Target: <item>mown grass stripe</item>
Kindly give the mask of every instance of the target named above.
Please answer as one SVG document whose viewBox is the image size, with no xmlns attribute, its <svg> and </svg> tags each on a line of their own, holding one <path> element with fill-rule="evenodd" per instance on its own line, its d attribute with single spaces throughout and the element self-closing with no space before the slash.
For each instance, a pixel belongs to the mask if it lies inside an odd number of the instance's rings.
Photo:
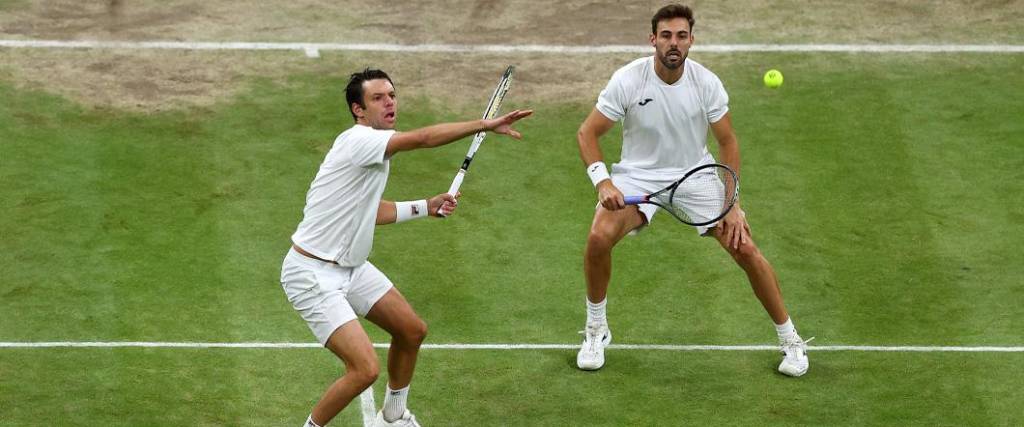
<svg viewBox="0 0 1024 427">
<path fill-rule="evenodd" d="M 245 349 L 276 348 L 290 349 L 297 348 L 320 348 L 318 343 L 262 342 L 142 342 L 123 341 L 125 342 L 0 342 L 0 348 L 128 348 L 133 347 L 156 348 L 241 348 Z M 885 352 L 1024 352 L 1024 346 L 881 346 L 859 345 L 810 345 L 808 351 L 862 351 Z M 778 345 L 681 345 L 665 344 L 613 344 L 607 348 L 615 350 L 707 351 L 778 351 Z M 476 344 L 449 343 L 445 344 L 423 344 L 422 349 L 449 350 L 562 350 L 579 349 L 579 344 L 568 344 L 486 343 Z M 375 343 L 374 347 L 383 349 L 390 348 L 388 343 Z"/>
</svg>

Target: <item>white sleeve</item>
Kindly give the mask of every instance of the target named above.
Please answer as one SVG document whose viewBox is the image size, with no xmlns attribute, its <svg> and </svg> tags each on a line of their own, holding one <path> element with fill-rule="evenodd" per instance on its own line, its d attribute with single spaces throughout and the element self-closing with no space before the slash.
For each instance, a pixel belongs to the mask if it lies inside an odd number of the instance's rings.
<svg viewBox="0 0 1024 427">
<path fill-rule="evenodd" d="M 596 105 L 596 109 L 609 119 L 616 122 L 622 120 L 625 116 L 627 103 L 625 99 L 625 92 L 622 75 L 621 71 L 617 71 L 611 78 L 604 90 L 601 91 Z"/>
<path fill-rule="evenodd" d="M 354 164 L 361 167 L 368 167 L 383 163 L 388 142 L 395 131 L 393 130 L 379 130 L 370 128 L 366 128 L 358 132 L 353 133 L 350 140 L 346 142 L 349 146 L 351 151 L 351 159 Z"/>
<path fill-rule="evenodd" d="M 720 79 L 712 73 L 711 78 L 703 87 L 704 94 L 703 99 L 705 103 L 705 110 L 707 113 L 707 119 L 709 123 L 717 123 L 729 110 L 728 104 L 729 98 Z"/>
</svg>

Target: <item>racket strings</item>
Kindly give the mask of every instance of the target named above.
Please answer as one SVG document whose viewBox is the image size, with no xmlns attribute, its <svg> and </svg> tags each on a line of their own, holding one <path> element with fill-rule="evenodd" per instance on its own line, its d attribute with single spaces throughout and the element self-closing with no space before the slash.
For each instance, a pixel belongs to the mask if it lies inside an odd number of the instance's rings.
<svg viewBox="0 0 1024 427">
<path fill-rule="evenodd" d="M 731 171 L 722 167 L 709 167 L 682 180 L 668 195 L 665 206 L 671 213 L 686 223 L 696 224 L 713 222 L 722 217 L 732 206 L 735 200 L 737 183 Z"/>
<path fill-rule="evenodd" d="M 680 200 L 675 200 L 675 191 L 652 195 L 651 200 L 655 202 L 682 221 L 689 223 L 695 222 L 694 220 L 683 206 Z"/>
</svg>

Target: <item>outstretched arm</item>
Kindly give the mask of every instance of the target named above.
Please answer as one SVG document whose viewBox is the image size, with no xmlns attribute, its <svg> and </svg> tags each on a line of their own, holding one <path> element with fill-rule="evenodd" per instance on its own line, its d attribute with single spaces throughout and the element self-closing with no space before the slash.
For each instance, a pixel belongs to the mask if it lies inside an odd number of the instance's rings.
<svg viewBox="0 0 1024 427">
<path fill-rule="evenodd" d="M 387 158 L 399 152 L 422 148 L 429 148 L 444 145 L 458 140 L 464 137 L 483 131 L 489 131 L 510 136 L 517 139 L 521 138 L 521 134 L 512 128 L 513 123 L 532 114 L 533 110 L 517 110 L 493 119 L 438 124 L 406 132 L 397 132 L 389 139 L 385 154 Z"/>
<path fill-rule="evenodd" d="M 602 163 L 603 157 L 599 144 L 599 139 L 613 127 L 615 123 L 595 108 L 585 120 L 578 130 L 577 137 L 581 158 L 588 169 L 588 174 L 595 176 L 591 168 L 606 171 L 606 166 Z M 610 179 L 604 179 L 594 183 L 598 191 L 600 201 L 603 207 L 610 210 L 621 209 L 625 207 L 624 198 L 622 194 L 612 183 Z"/>
</svg>

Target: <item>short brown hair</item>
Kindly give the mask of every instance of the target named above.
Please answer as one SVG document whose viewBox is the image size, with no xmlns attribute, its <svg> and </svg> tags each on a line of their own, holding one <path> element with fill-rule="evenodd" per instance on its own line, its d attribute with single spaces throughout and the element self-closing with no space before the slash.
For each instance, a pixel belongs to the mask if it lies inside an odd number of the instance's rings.
<svg viewBox="0 0 1024 427">
<path fill-rule="evenodd" d="M 363 83 L 366 81 L 378 79 L 385 79 L 393 84 L 389 76 L 383 70 L 367 68 L 364 71 L 351 74 L 349 82 L 346 87 L 346 100 L 348 103 L 348 108 L 354 120 L 359 120 L 352 108 L 353 103 L 357 104 L 361 107 L 365 109 Z"/>
<path fill-rule="evenodd" d="M 651 22 L 652 28 L 652 34 L 657 34 L 657 24 L 662 21 L 677 18 L 684 18 L 688 21 L 691 33 L 695 22 L 693 15 L 693 11 L 690 7 L 678 4 L 670 4 L 659 9 L 653 17 Z"/>
</svg>

